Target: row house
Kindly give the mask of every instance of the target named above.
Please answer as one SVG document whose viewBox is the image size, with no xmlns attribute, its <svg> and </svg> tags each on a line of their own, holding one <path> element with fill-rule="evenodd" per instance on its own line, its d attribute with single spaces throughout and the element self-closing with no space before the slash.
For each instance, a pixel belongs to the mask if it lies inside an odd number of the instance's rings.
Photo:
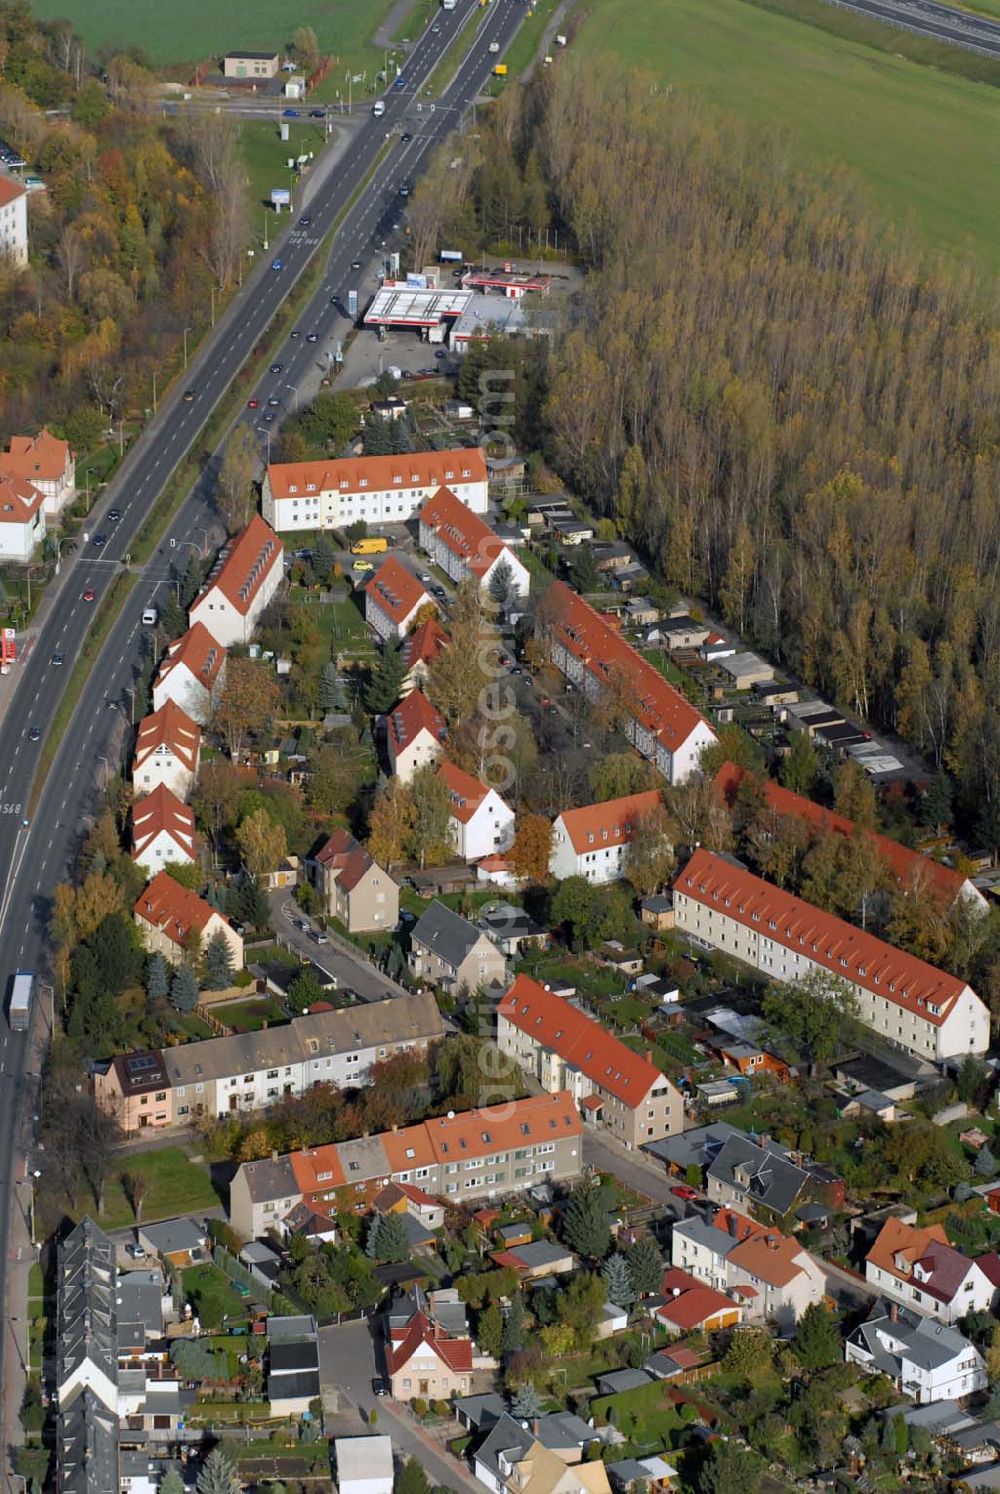
<svg viewBox="0 0 1000 1494">
<path fill-rule="evenodd" d="M 311 1012 L 262 1030 L 177 1045 L 168 1050 L 122 1056 L 100 1066 L 95 1078 L 95 1099 L 128 1130 L 189 1124 L 198 1115 L 217 1117 L 259 1111 L 323 1083 L 350 1090 L 366 1082 L 374 1065 L 402 1052 L 424 1052 L 447 1033 L 433 996 L 410 994 L 342 1009 Z"/>
<path fill-rule="evenodd" d="M 596 885 L 616 881 L 627 875 L 629 850 L 637 829 L 645 817 L 662 810 L 663 802 L 660 790 L 650 790 L 562 812 L 554 822 L 549 867 L 551 874 L 560 880 L 579 874 Z"/>
<path fill-rule="evenodd" d="M 203 950 L 214 936 L 221 932 L 229 946 L 234 969 L 242 969 L 244 962 L 242 937 L 227 919 L 203 899 L 179 884 L 165 871 L 159 871 L 134 904 L 134 918 L 148 954 L 161 953 L 169 962 L 176 963 L 187 955 L 195 942 Z"/>
<path fill-rule="evenodd" d="M 380 456 L 366 456 L 268 465 L 262 485 L 262 510 L 264 518 L 278 533 L 342 529 L 360 520 L 372 525 L 407 522 L 443 485 L 449 487 L 464 505 L 478 514 L 488 511 L 488 474 L 484 455 L 481 449 L 464 448 Z"/>
<path fill-rule="evenodd" d="M 437 761 L 443 754 L 447 730 L 445 720 L 421 689 L 413 689 L 386 717 L 386 746 L 391 775 L 408 784 L 419 769 Z"/>
<path fill-rule="evenodd" d="M 148 795 L 161 786 L 180 800 L 186 800 L 190 794 L 197 776 L 200 759 L 201 732 L 197 723 L 172 699 L 166 699 L 160 708 L 144 718 L 139 725 L 131 773 L 134 796 Z"/>
<path fill-rule="evenodd" d="M 132 808 L 133 861 L 152 876 L 168 865 L 192 865 L 196 864 L 195 823 L 193 811 L 167 787 L 161 784 L 144 797 L 135 801 Z"/>
<path fill-rule="evenodd" d="M 509 573 L 511 590 L 520 598 L 526 597 L 530 589 L 530 574 L 513 549 L 498 536 L 479 514 L 471 510 L 448 488 L 441 488 L 421 509 L 419 517 L 419 546 L 457 584 L 474 579 L 481 590 L 487 590 L 498 570 L 504 567 Z"/>
<path fill-rule="evenodd" d="M 837 976 L 849 986 L 857 1000 L 860 1020 L 889 1044 L 934 1063 L 988 1051 L 990 1012 L 970 986 L 965 982 L 760 879 L 732 861 L 699 848 L 674 882 L 675 927 L 705 944 L 742 960 L 775 981 L 796 981 L 815 973 Z"/>
<path fill-rule="evenodd" d="M 214 640 L 224 648 L 237 644 L 248 645 L 260 617 L 280 587 L 284 573 L 283 559 L 284 547 L 272 528 L 258 515 L 254 515 L 247 526 L 223 547 L 207 580 L 189 610 L 189 623 L 193 626 L 203 623 Z"/>
<path fill-rule="evenodd" d="M 498 793 L 449 761 L 443 761 L 437 773 L 447 788 L 449 804 L 449 837 L 453 848 L 460 859 L 470 862 L 510 848 L 514 839 L 515 812 Z"/>
<path fill-rule="evenodd" d="M 962 873 L 889 837 L 866 829 L 865 834 L 887 867 L 896 886 L 904 892 L 925 886 L 941 901 L 944 910 L 950 910 L 959 899 L 977 911 L 986 911 L 988 904 L 980 890 Z M 855 822 L 768 778 L 753 778 L 754 786 L 762 791 L 765 805 L 777 820 L 786 818 L 803 821 L 818 834 L 836 833 L 850 840 L 858 830 Z M 728 806 L 734 805 L 741 783 L 747 775 L 745 768 L 727 762 L 718 770 L 715 784 Z"/>
<path fill-rule="evenodd" d="M 211 718 L 216 697 L 224 682 L 226 659 L 226 649 L 201 621 L 196 621 L 181 637 L 169 643 L 153 684 L 152 693 L 154 711 L 158 711 L 171 701 L 200 726 L 206 726 Z"/>
<path fill-rule="evenodd" d="M 684 782 L 699 768 L 702 751 L 717 740 L 707 720 L 668 682 L 660 672 L 623 638 L 618 629 L 561 581 L 554 582 L 546 594 L 551 660 L 561 673 L 592 700 L 612 703 L 624 722 L 624 732 L 639 754 L 648 759 L 671 785 Z"/>
<path fill-rule="evenodd" d="M 711 1223 L 698 1216 L 675 1222 L 672 1232 L 671 1263 L 740 1303 L 747 1321 L 774 1322 L 784 1329 L 794 1325 L 809 1306 L 822 1302 L 827 1284 L 820 1264 L 797 1240 L 728 1209 L 720 1209 Z"/>
<path fill-rule="evenodd" d="M 306 863 L 307 875 L 321 898 L 325 915 L 338 919 L 350 933 L 393 929 L 399 920 L 399 887 L 384 868 L 380 866 L 348 830 L 341 828 L 336 830 Z"/>
<path fill-rule="evenodd" d="M 389 556 L 365 587 L 365 620 L 382 641 L 402 639 L 406 636 L 420 611 L 426 607 L 436 608 L 436 603 L 424 587 L 397 556 Z"/>
<path fill-rule="evenodd" d="M 431 665 L 450 640 L 436 617 L 429 617 L 410 632 L 404 643 L 403 649 L 406 671 L 402 687 L 403 693 L 408 694 L 415 689 L 425 689 Z"/>
<path fill-rule="evenodd" d="M 501 1052 L 512 1058 L 548 1092 L 570 1091 L 590 1124 L 608 1131 L 629 1149 L 674 1134 L 683 1128 L 683 1101 L 678 1091 L 648 1057 L 635 1052 L 590 1017 L 525 974 L 517 977 L 497 1007 L 497 1044 Z"/>
<path fill-rule="evenodd" d="M 866 1279 L 881 1295 L 930 1315 L 947 1324 L 954 1324 L 971 1312 L 990 1312 L 998 1285 L 995 1254 L 974 1261 L 949 1243 L 943 1225 L 937 1224 L 920 1228 L 891 1217 L 883 1226 L 866 1258 Z"/>
<path fill-rule="evenodd" d="M 409 1127 L 292 1154 L 285 1157 L 241 1164 L 230 1185 L 230 1209 L 232 1226 L 246 1238 L 262 1236 L 268 1228 L 280 1227 L 285 1216 L 300 1203 L 327 1215 L 345 1207 L 365 1210 L 389 1182 L 413 1183 L 423 1191 L 453 1203 L 479 1201 L 518 1194 L 543 1181 L 556 1183 L 574 1181 L 581 1173 L 582 1123 L 570 1093 L 536 1096 L 436 1118 Z"/>
<path fill-rule="evenodd" d="M 0 454 L 0 473 L 30 484 L 42 494 L 44 511 L 47 518 L 58 518 L 65 507 L 76 498 L 75 458 L 68 442 L 52 435 L 45 427 L 36 436 L 12 436 L 7 451 Z"/>
</svg>

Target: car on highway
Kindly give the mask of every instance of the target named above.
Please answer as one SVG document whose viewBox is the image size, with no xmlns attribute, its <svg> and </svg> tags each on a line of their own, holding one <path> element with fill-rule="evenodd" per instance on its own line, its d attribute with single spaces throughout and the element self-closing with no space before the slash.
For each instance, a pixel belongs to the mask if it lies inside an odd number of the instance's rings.
<svg viewBox="0 0 1000 1494">
<path fill-rule="evenodd" d="M 407 85 L 407 81 L 404 74 L 399 74 L 394 81 L 393 87 L 397 90 L 403 90 Z"/>
<path fill-rule="evenodd" d="M 316 344 L 319 339 L 319 334 L 315 332 L 311 332 L 306 335 L 306 343 Z"/>
<path fill-rule="evenodd" d="M 404 132 L 400 137 L 400 142 L 404 144 L 412 142 L 413 137 L 410 132 Z"/>
<path fill-rule="evenodd" d="M 365 573 L 374 571 L 374 566 L 371 562 L 363 560 L 358 560 L 353 563 L 352 570 L 358 573 Z"/>
<path fill-rule="evenodd" d="M 283 364 L 276 362 L 271 364 L 269 369 L 270 373 L 275 375 L 280 374 L 283 370 Z"/>
<path fill-rule="evenodd" d="M 279 258 L 272 261 L 272 271 L 281 271 L 283 268 L 283 261 Z"/>
<path fill-rule="evenodd" d="M 95 591 L 91 588 L 87 588 L 82 595 L 82 599 L 84 602 L 91 603 L 95 600 Z"/>
<path fill-rule="evenodd" d="M 282 117 L 287 118 L 296 118 L 300 117 L 300 111 L 293 108 L 287 108 L 282 111 Z"/>
<path fill-rule="evenodd" d="M 410 192 L 410 187 L 405 183 L 400 186 L 398 190 L 401 197 L 408 197 Z"/>
<path fill-rule="evenodd" d="M 192 389 L 186 389 L 182 397 L 184 402 L 193 402 L 196 397 L 196 390 Z"/>
<path fill-rule="evenodd" d="M 299 219 L 299 226 L 303 227 L 307 227 L 311 225 L 312 220 L 310 215 L 302 215 Z"/>
<path fill-rule="evenodd" d="M 496 41 L 489 43 L 488 52 L 492 55 L 498 54 L 500 50 L 500 44 Z"/>
<path fill-rule="evenodd" d="M 121 517 L 121 512 L 116 508 L 112 508 L 107 515 L 109 522 L 116 523 L 120 521 Z"/>
<path fill-rule="evenodd" d="M 281 402 L 279 396 L 273 395 L 268 398 L 267 402 L 268 406 L 274 408 L 279 407 Z"/>
<path fill-rule="evenodd" d="M 266 424 L 272 424 L 276 418 L 276 413 L 272 410 L 267 410 L 262 417 Z"/>
<path fill-rule="evenodd" d="M 259 408 L 259 399 L 256 397 L 251 397 L 248 403 L 248 409 L 255 410 Z"/>
<path fill-rule="evenodd" d="M 93 547 L 100 548 L 106 544 L 107 536 L 103 533 L 98 533 L 93 536 L 92 543 Z"/>
<path fill-rule="evenodd" d="M 440 25 L 436 24 L 431 27 L 432 34 L 436 34 L 440 33 Z"/>
<path fill-rule="evenodd" d="M 57 651 L 52 655 L 51 662 L 52 666 L 62 666 L 64 662 L 64 655 L 61 651 Z"/>
<path fill-rule="evenodd" d="M 300 329 L 292 329 L 289 334 L 290 338 L 294 340 L 301 337 L 301 333 Z"/>
<path fill-rule="evenodd" d="M 351 269 L 356 271 L 361 269 L 361 264 L 360 260 L 353 260 L 351 263 Z"/>
<path fill-rule="evenodd" d="M 156 606 L 152 604 L 143 610 L 141 621 L 143 626 L 156 626 L 158 619 L 158 614 Z"/>
<path fill-rule="evenodd" d="M 697 1189 L 687 1184 L 679 1184 L 670 1189 L 671 1194 L 685 1201 L 691 1201 L 696 1200 L 700 1196 Z"/>
<path fill-rule="evenodd" d="M 35 742 L 40 740 L 42 735 L 40 726 L 34 725 L 30 727 L 28 735 L 30 741 Z"/>
<path fill-rule="evenodd" d="M 385 112 L 385 103 L 379 99 L 373 106 L 372 113 L 375 118 L 381 118 Z"/>
<path fill-rule="evenodd" d="M 309 110 L 309 117 L 321 119 L 325 118 L 325 110 L 317 108 Z"/>
</svg>

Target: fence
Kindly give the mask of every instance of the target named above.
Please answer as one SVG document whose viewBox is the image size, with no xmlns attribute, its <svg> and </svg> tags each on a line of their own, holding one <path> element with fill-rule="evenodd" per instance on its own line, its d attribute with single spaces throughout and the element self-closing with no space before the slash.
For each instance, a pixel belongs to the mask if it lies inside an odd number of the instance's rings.
<svg viewBox="0 0 1000 1494">
<path fill-rule="evenodd" d="M 301 1312 L 308 1313 L 309 1309 L 303 1304 L 298 1304 L 271 1285 L 263 1274 L 239 1261 L 224 1246 L 217 1242 L 214 1249 L 214 1261 L 233 1281 L 242 1285 L 262 1298 L 270 1313 L 294 1315 Z"/>
</svg>

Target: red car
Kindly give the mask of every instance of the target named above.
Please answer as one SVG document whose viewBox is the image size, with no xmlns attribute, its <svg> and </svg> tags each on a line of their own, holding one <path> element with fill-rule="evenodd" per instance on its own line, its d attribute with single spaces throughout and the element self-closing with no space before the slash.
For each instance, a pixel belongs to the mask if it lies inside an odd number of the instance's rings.
<svg viewBox="0 0 1000 1494">
<path fill-rule="evenodd" d="M 675 1196 L 685 1201 L 691 1201 L 696 1199 L 700 1196 L 697 1190 L 689 1185 L 685 1184 L 681 1184 L 671 1188 L 671 1193 Z"/>
<path fill-rule="evenodd" d="M 259 401 L 257 397 L 252 397 L 248 402 L 248 408 L 252 410 L 256 410 L 259 406 Z"/>
<path fill-rule="evenodd" d="M 82 598 L 84 601 L 89 603 L 95 601 L 95 593 L 93 589 L 89 588 L 83 592 Z"/>
</svg>

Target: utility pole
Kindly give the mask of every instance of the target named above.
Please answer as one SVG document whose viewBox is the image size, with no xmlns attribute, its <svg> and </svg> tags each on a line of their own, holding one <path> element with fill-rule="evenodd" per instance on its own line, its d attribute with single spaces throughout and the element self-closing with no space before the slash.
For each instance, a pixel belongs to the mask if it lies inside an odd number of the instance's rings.
<svg viewBox="0 0 1000 1494">
<path fill-rule="evenodd" d="M 187 340 L 188 332 L 192 329 L 186 326 L 183 330 L 183 350 L 184 370 L 186 371 L 188 364 L 188 353 Z"/>
<path fill-rule="evenodd" d="M 154 417 L 157 412 L 157 399 L 156 376 L 155 367 L 152 372 L 152 397 L 153 411 Z"/>
</svg>

